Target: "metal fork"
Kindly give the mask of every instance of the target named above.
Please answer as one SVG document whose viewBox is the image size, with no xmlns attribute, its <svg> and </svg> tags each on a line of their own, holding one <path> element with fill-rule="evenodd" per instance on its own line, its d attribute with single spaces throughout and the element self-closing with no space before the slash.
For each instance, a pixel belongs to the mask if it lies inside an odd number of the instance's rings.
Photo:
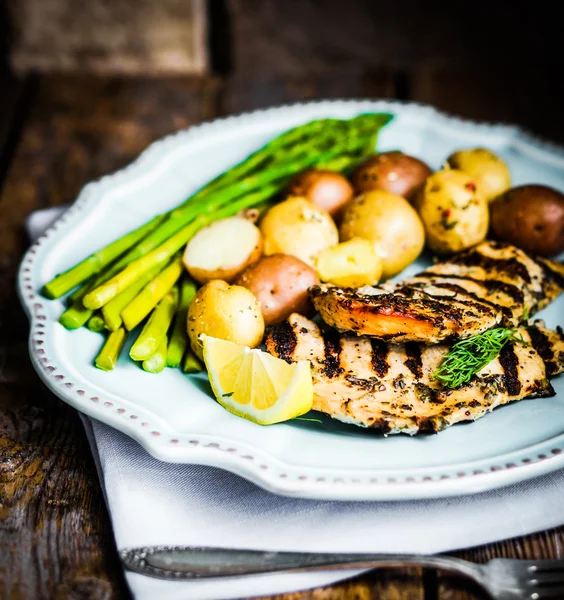
<svg viewBox="0 0 564 600">
<path fill-rule="evenodd" d="M 370 569 L 386 567 L 415 566 L 440 569 L 465 576 L 477 583 L 496 600 L 541 600 L 551 598 L 564 598 L 564 560 L 531 560 L 493 559 L 485 564 L 478 564 L 445 555 L 379 554 L 346 554 L 279 552 L 198 547 L 180 547 L 157 546 L 121 550 L 120 556 L 127 569 L 146 575 L 165 579 L 184 580 L 265 574 L 269 573 L 345 569 Z"/>
</svg>

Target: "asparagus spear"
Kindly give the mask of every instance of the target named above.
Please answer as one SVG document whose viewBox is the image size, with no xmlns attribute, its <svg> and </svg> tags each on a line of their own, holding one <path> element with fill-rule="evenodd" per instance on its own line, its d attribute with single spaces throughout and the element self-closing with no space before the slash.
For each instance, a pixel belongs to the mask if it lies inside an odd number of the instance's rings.
<svg viewBox="0 0 564 600">
<path fill-rule="evenodd" d="M 97 273 L 105 266 L 112 262 L 129 248 L 136 243 L 159 225 L 163 217 L 159 215 L 147 223 L 135 230 L 127 234 L 105 247 L 89 256 L 76 266 L 58 275 L 49 282 L 44 285 L 42 292 L 45 296 L 51 299 L 57 298 L 63 295 L 93 275 Z"/>
<path fill-rule="evenodd" d="M 175 287 L 161 300 L 151 315 L 137 339 L 131 348 L 129 353 L 131 358 L 136 361 L 142 361 L 147 359 L 155 353 L 164 339 L 166 344 L 166 335 L 171 322 L 177 307 L 178 299 L 178 289 Z M 166 363 L 166 345 L 164 355 Z"/>
<path fill-rule="evenodd" d="M 105 330 L 105 323 L 103 317 L 99 313 L 95 313 L 88 319 L 87 326 L 90 331 L 97 332 L 101 332 Z"/>
<path fill-rule="evenodd" d="M 182 358 L 188 344 L 187 325 L 187 316 L 188 308 L 196 292 L 196 284 L 189 277 L 185 276 L 182 280 L 180 288 L 180 299 L 175 318 L 173 330 L 168 344 L 166 362 L 166 367 L 178 367 L 182 361 Z"/>
<path fill-rule="evenodd" d="M 241 162 L 218 176 L 192 197 L 198 198 L 212 191 L 217 191 L 218 188 L 228 185 L 237 179 L 251 172 L 260 166 L 272 159 L 273 153 L 280 150 L 299 143 L 300 145 L 311 136 L 317 134 L 324 129 L 328 129 L 333 125 L 345 123 L 346 122 L 338 119 L 321 119 L 308 122 L 293 128 L 284 132 L 248 156 Z"/>
<path fill-rule="evenodd" d="M 148 283 L 134 299 L 125 307 L 121 313 L 121 317 L 126 328 L 130 331 L 138 325 L 159 303 L 173 288 L 182 273 L 183 268 L 182 263 L 181 256 L 177 256 L 167 267 Z"/>
<path fill-rule="evenodd" d="M 59 318 L 59 322 L 67 329 L 72 330 L 82 327 L 86 323 L 87 323 L 94 313 L 94 310 L 86 308 L 82 303 L 82 298 L 72 303 L 71 306 L 64 311 Z"/>
<path fill-rule="evenodd" d="M 161 372 L 164 368 L 166 364 L 167 344 L 167 336 L 165 335 L 159 345 L 157 349 L 149 358 L 145 359 L 142 363 L 142 367 L 146 372 L 153 373 L 157 373 Z"/>
<path fill-rule="evenodd" d="M 204 370 L 204 366 L 194 353 L 191 348 L 188 348 L 185 355 L 183 363 L 182 369 L 184 373 L 189 374 L 199 372 Z"/>
<path fill-rule="evenodd" d="M 111 331 L 118 329 L 123 323 L 121 313 L 135 298 L 143 289 L 147 285 L 157 276 L 166 262 L 159 265 L 148 272 L 108 303 L 102 307 L 101 311 L 107 328 Z"/>
<path fill-rule="evenodd" d="M 126 341 L 127 333 L 124 328 L 120 328 L 109 334 L 102 349 L 94 361 L 97 368 L 107 371 L 112 371 L 115 367 L 120 353 Z"/>
</svg>

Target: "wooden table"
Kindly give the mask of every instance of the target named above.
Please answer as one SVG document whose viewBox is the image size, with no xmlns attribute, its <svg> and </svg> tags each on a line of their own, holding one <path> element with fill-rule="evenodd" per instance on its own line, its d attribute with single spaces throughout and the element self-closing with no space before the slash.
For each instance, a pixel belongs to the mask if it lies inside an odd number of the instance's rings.
<svg viewBox="0 0 564 600">
<path fill-rule="evenodd" d="M 129 596 L 114 544 L 110 524 L 90 451 L 77 413 L 47 391 L 33 371 L 27 356 L 27 323 L 14 292 L 17 265 L 28 243 L 22 228 L 26 216 L 33 210 L 73 201 L 84 183 L 130 163 L 151 141 L 185 126 L 216 116 L 275 104 L 319 98 L 354 97 L 396 97 L 432 103 L 446 110 L 479 119 L 518 121 L 538 133 L 564 142 L 564 121 L 553 118 L 561 114 L 562 90 L 553 90 L 556 84 L 537 70 L 528 79 L 520 68 L 501 79 L 477 71 L 434 67 L 411 73 L 374 69 L 333 73 L 329 76 L 291 80 L 280 78 L 130 79 L 59 76 L 29 77 L 23 80 L 0 79 L 0 182 L 4 184 L 0 200 L 0 597 L 5 598 L 125 598 Z M 451 580 L 436 572 L 413 569 L 377 572 L 327 588 L 283 596 L 284 600 L 370 598 L 462 600 L 481 597 L 464 582 Z M 493 557 L 545 558 L 564 557 L 564 528 L 553 530 L 456 554 L 480 562 Z M 534 85 L 535 105 L 530 96 L 511 91 Z"/>
</svg>

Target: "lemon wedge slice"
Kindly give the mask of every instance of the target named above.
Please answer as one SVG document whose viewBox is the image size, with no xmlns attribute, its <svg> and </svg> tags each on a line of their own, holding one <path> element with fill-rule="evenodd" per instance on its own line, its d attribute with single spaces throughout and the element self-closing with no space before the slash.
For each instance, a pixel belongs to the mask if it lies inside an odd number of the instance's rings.
<svg viewBox="0 0 564 600">
<path fill-rule="evenodd" d="M 209 336 L 202 335 L 204 361 L 208 372 L 211 387 L 218 401 L 223 407 L 234 414 L 262 425 L 268 425 L 290 420 L 311 410 L 313 401 L 313 387 L 309 360 L 290 364 L 263 351 Z"/>
</svg>

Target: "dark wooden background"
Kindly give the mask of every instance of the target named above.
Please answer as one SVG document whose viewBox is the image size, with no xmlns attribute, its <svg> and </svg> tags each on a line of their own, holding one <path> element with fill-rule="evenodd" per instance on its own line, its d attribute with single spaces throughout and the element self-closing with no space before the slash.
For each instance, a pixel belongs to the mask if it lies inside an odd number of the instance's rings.
<svg viewBox="0 0 564 600">
<path fill-rule="evenodd" d="M 23 230 L 24 217 L 37 208 L 71 202 L 85 182 L 126 165 L 153 140 L 203 119 L 282 103 L 321 98 L 394 98 L 424 102 L 469 118 L 516 122 L 537 134 L 564 143 L 564 83 L 560 25 L 547 2 L 493 2 L 471 4 L 402 0 L 391 3 L 362 0 L 236 0 L 207 2 L 209 70 L 201 75 L 156 73 L 149 76 L 94 72 L 86 68 L 67 70 L 32 68 L 13 74 L 10 51 L 14 43 L 14 23 L 7 19 L 9 1 L 0 4 L 0 598 L 128 598 L 94 464 L 77 414 L 50 394 L 36 377 L 27 358 L 27 323 L 14 293 L 14 275 L 27 242 Z M 291 595 L 285 599 L 371 598 L 465 600 L 477 597 L 477 591 L 434 572 L 415 570 L 379 572 L 329 588 Z M 564 529 L 560 529 L 458 553 L 478 562 L 493 556 L 536 557 L 564 557 Z"/>
</svg>

